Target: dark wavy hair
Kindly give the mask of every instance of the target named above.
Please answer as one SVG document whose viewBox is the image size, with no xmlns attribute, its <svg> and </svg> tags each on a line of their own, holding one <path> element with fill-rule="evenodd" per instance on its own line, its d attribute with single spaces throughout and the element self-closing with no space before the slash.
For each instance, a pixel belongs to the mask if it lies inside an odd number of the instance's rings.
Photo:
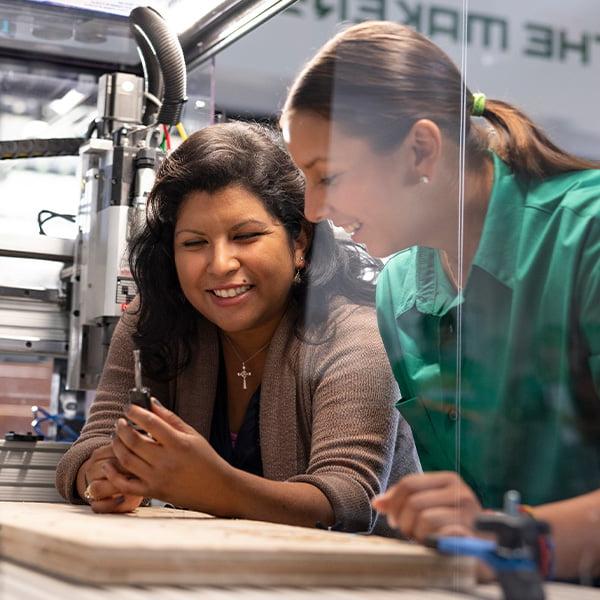
<svg viewBox="0 0 600 600">
<path fill-rule="evenodd" d="M 163 161 L 148 199 L 146 225 L 135 235 L 130 244 L 130 267 L 139 292 L 139 305 L 134 339 L 142 351 L 144 366 L 158 379 L 169 380 L 189 364 L 200 315 L 184 296 L 176 272 L 173 249 L 174 230 L 180 206 L 189 194 L 198 191 L 213 193 L 231 185 L 241 185 L 260 199 L 267 211 L 285 227 L 292 248 L 295 241 L 303 231 L 309 241 L 301 281 L 291 287 L 291 299 L 300 309 L 295 331 L 301 336 L 306 327 L 323 323 L 326 319 L 330 300 L 335 296 L 342 296 L 357 304 L 374 305 L 374 283 L 364 278 L 365 271 L 377 271 L 381 265 L 360 247 L 350 241 L 336 238 L 329 222 L 311 223 L 304 217 L 304 178 L 285 149 L 279 134 L 264 126 L 237 122 L 211 126 L 194 133 Z"/>
</svg>

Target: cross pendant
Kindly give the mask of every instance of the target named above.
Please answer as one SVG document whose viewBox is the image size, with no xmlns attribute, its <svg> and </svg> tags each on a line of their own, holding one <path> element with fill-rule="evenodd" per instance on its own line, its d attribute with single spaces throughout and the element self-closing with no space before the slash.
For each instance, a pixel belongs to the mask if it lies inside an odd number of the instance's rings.
<svg viewBox="0 0 600 600">
<path fill-rule="evenodd" d="M 237 373 L 237 376 L 241 377 L 243 380 L 243 389 L 245 390 L 247 389 L 247 385 L 246 381 L 247 377 L 251 376 L 252 374 L 251 372 L 247 371 L 244 362 L 242 362 L 242 371 Z"/>
</svg>

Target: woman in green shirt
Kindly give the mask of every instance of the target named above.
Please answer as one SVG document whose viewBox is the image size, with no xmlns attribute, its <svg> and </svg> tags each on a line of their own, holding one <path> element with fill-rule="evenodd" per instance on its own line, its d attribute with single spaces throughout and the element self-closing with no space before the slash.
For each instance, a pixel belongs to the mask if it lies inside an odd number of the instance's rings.
<svg viewBox="0 0 600 600">
<path fill-rule="evenodd" d="M 398 407 L 412 427 L 425 473 L 407 476 L 373 503 L 403 534 L 422 540 L 430 534 L 471 533 L 476 514 L 487 508 L 499 508 L 505 491 L 516 488 L 537 517 L 551 522 L 557 547 L 556 574 L 561 577 L 598 576 L 600 569 L 600 172 L 597 164 L 574 157 L 556 147 L 525 115 L 507 103 L 488 99 L 465 88 L 459 70 L 437 46 L 407 27 L 389 22 L 367 22 L 347 29 L 328 42 L 306 66 L 291 89 L 281 119 L 290 152 L 306 177 L 306 214 L 310 220 L 332 219 L 377 256 L 392 255 L 377 283 L 378 324 L 403 398 Z"/>
</svg>

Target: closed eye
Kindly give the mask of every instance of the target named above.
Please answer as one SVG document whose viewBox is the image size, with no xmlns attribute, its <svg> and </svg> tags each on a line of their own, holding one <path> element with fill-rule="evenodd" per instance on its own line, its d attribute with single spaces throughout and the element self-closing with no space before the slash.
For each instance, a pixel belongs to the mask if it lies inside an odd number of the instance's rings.
<svg viewBox="0 0 600 600">
<path fill-rule="evenodd" d="M 340 177 L 341 173 L 335 173 L 337 174 L 333 174 L 326 176 L 322 177 L 319 181 L 319 185 L 325 186 L 325 187 L 333 185 L 339 177 Z"/>
<path fill-rule="evenodd" d="M 266 232 L 247 232 L 249 233 L 237 234 L 234 236 L 234 240 L 241 241 L 250 241 L 256 239 L 261 236 L 266 235 Z"/>
<path fill-rule="evenodd" d="M 185 240 L 182 244 L 183 247 L 192 247 L 204 245 L 207 243 L 206 240 Z"/>
</svg>

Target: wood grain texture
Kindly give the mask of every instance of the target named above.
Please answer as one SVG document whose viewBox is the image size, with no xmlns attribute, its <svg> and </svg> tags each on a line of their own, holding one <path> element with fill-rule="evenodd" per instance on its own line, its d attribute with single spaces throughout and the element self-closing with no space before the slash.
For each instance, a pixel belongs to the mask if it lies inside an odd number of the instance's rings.
<svg viewBox="0 0 600 600">
<path fill-rule="evenodd" d="M 474 564 L 471 559 L 443 557 L 425 548 L 405 542 L 372 536 L 363 536 L 251 521 L 222 519 L 190 511 L 149 507 L 124 515 L 96 515 L 86 506 L 7 502 L 0 504 L 0 551 L 4 557 L 59 575 L 90 583 L 107 584 L 155 584 L 196 585 L 373 586 L 439 587 L 470 589 L 474 584 Z"/>
</svg>

